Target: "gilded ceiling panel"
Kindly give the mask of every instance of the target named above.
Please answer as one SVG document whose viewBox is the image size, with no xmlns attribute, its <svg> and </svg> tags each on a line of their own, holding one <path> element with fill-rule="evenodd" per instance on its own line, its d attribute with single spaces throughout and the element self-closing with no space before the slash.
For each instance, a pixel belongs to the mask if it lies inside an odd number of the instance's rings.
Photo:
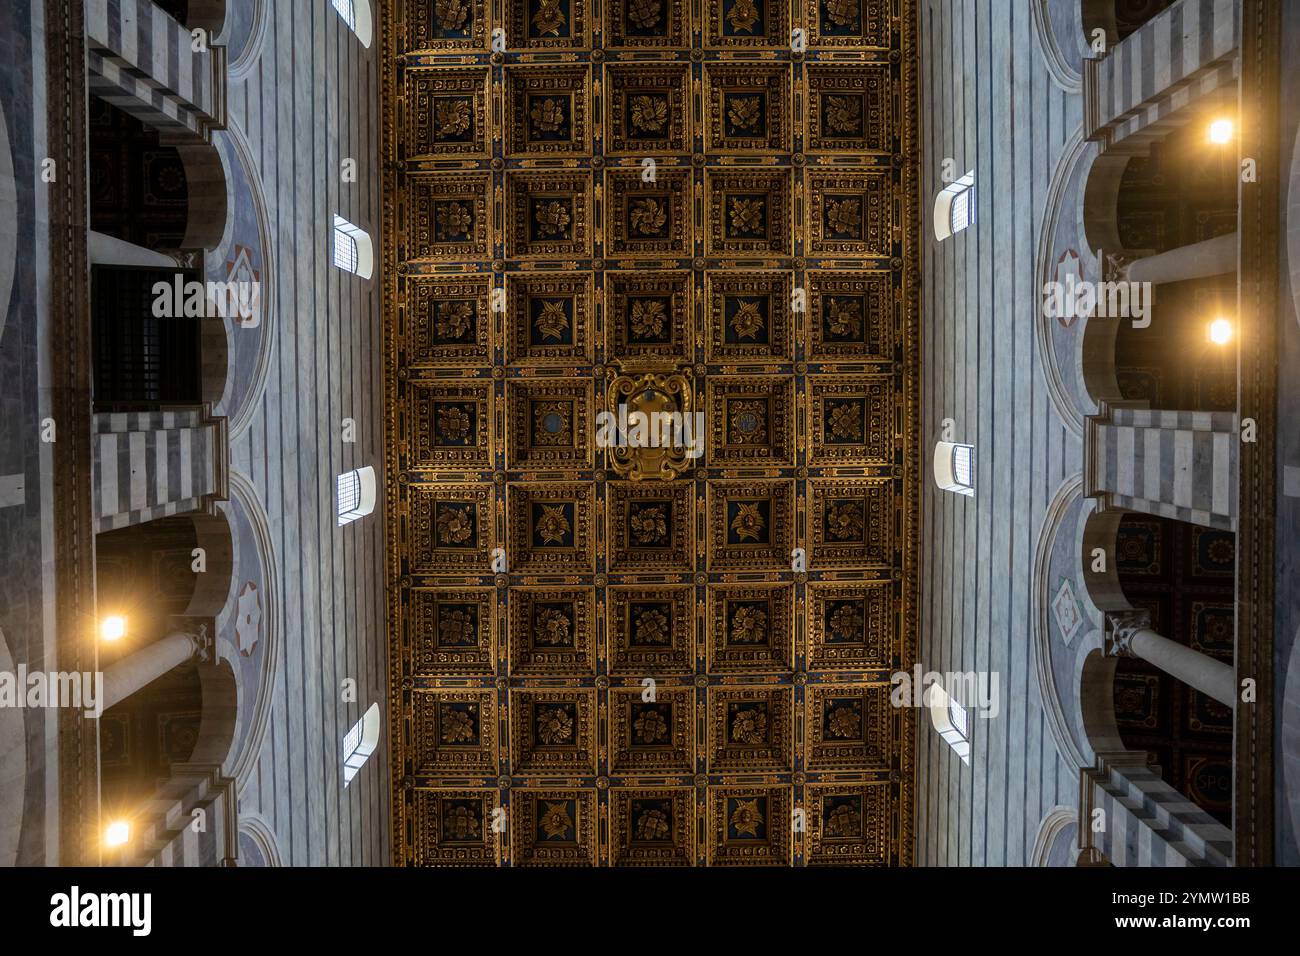
<svg viewBox="0 0 1300 956">
<path fill-rule="evenodd" d="M 383 242 L 388 413 L 387 458 L 395 861 L 414 865 L 902 865 L 911 862 L 914 711 L 890 706 L 890 674 L 912 665 L 917 624 L 917 259 L 915 7 L 904 0 L 388 0 L 383 20 L 385 188 Z M 637 438 L 630 411 L 680 428 Z"/>
</svg>

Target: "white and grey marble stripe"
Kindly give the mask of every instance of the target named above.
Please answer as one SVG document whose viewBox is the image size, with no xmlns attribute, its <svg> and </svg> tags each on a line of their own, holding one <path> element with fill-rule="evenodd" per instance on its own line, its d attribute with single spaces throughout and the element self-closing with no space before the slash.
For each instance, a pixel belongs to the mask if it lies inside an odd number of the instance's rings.
<svg viewBox="0 0 1300 956">
<path fill-rule="evenodd" d="M 87 0 L 86 23 L 88 60 L 91 90 L 148 123 L 185 129 L 203 138 L 209 129 L 224 127 L 224 99 L 214 85 L 223 71 L 224 55 L 219 47 L 195 51 L 192 34 L 151 0 Z"/>
<path fill-rule="evenodd" d="M 1094 481 L 1096 490 L 1110 495 L 1111 505 L 1232 531 L 1236 527 L 1235 481 L 1238 451 L 1237 420 L 1233 413 L 1115 409 L 1109 422 L 1098 425 Z"/>
<path fill-rule="evenodd" d="M 202 424 L 196 411 L 136 414 L 114 414 L 96 415 L 95 426 L 96 519 L 98 531 L 110 530 L 198 508 L 204 496 L 217 492 L 212 428 Z M 169 420 L 175 427 L 164 427 Z"/>
<path fill-rule="evenodd" d="M 1096 127 L 1091 134 L 1114 144 L 1138 133 L 1183 108 L 1193 99 L 1209 94 L 1236 76 L 1236 66 L 1231 61 L 1239 45 L 1240 27 L 1239 0 L 1180 0 L 1110 49 L 1109 54 L 1091 67 L 1095 73 Z"/>
</svg>

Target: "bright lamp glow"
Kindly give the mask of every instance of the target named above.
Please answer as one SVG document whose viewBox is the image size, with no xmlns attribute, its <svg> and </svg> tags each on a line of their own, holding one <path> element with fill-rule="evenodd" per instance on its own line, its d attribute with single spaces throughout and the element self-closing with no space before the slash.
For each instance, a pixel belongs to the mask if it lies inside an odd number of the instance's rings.
<svg viewBox="0 0 1300 956">
<path fill-rule="evenodd" d="M 101 638 L 106 641 L 116 641 L 122 638 L 126 633 L 127 623 L 124 617 L 113 615 L 103 619 L 100 626 Z"/>
<path fill-rule="evenodd" d="M 1217 145 L 1221 145 L 1229 143 L 1233 139 L 1235 128 L 1233 121 L 1227 118 L 1220 118 L 1215 120 L 1210 124 L 1208 134 L 1210 142 Z"/>
<path fill-rule="evenodd" d="M 1220 318 L 1213 321 L 1209 324 L 1207 332 L 1209 340 L 1216 345 L 1226 345 L 1231 339 L 1233 335 L 1233 328 L 1231 322 L 1224 318 Z"/>
<path fill-rule="evenodd" d="M 109 847 L 119 847 L 125 845 L 129 839 L 130 833 L 129 823 L 123 821 L 115 821 L 109 825 L 105 833 L 105 845 Z"/>
</svg>

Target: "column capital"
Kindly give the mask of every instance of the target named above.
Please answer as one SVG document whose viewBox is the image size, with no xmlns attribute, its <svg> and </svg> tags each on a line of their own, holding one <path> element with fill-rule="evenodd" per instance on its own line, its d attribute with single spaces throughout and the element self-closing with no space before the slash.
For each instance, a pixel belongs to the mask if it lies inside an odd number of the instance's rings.
<svg viewBox="0 0 1300 956">
<path fill-rule="evenodd" d="M 207 624 L 201 624 L 193 631 L 185 632 L 194 647 L 194 658 L 199 661 L 205 663 L 209 662 L 213 643 L 212 639 L 208 634 Z"/>
<path fill-rule="evenodd" d="M 1132 639 L 1139 631 L 1151 629 L 1151 616 L 1149 611 L 1140 609 L 1131 609 L 1121 612 L 1107 612 L 1108 633 L 1106 643 L 1106 656 L 1127 657 L 1136 657 L 1132 649 Z"/>
</svg>

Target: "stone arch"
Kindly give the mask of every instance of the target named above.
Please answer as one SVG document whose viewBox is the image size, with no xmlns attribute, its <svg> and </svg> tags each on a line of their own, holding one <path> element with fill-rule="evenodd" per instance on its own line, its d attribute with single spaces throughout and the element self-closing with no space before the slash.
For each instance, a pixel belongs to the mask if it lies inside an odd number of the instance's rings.
<svg viewBox="0 0 1300 956">
<path fill-rule="evenodd" d="M 239 824 L 240 846 L 240 865 L 253 866 L 280 867 L 284 865 L 277 838 L 271 827 L 259 814 L 241 814 Z M 256 855 L 256 859 L 244 860 L 245 849 Z"/>
<path fill-rule="evenodd" d="M 206 143 L 175 145 L 184 168 L 189 192 L 188 222 L 182 249 L 207 250 L 216 248 L 221 242 L 227 228 L 228 212 L 228 179 L 220 153 L 213 145 Z"/>
<path fill-rule="evenodd" d="M 1077 841 L 1077 809 L 1059 804 L 1048 811 L 1040 822 L 1033 846 L 1030 851 L 1027 865 L 1035 867 L 1044 867 L 1061 864 L 1064 849 L 1073 850 L 1068 854 L 1071 864 L 1077 854 L 1077 849 L 1071 845 Z M 1066 848 L 1063 844 L 1070 844 Z"/>
<path fill-rule="evenodd" d="M 1124 175 L 1132 156 L 1127 154 L 1105 151 L 1095 154 L 1088 168 L 1082 198 L 1081 221 L 1082 231 L 1094 256 L 1103 252 L 1119 253 L 1126 251 L 1120 238 L 1118 220 L 1119 195 Z"/>
<path fill-rule="evenodd" d="M 1289 261 L 1291 269 L 1290 282 L 1294 305 L 1296 322 L 1300 324 L 1300 130 L 1298 130 L 1292 149 L 1292 161 L 1288 191 L 1287 206 L 1287 220 L 1288 224 L 1286 240 Z M 0 323 L 4 319 L 0 314 Z"/>
<path fill-rule="evenodd" d="M 269 0 L 238 0 L 228 12 L 223 32 L 218 40 L 227 47 L 229 58 L 228 78 L 232 82 L 241 80 L 249 73 L 260 56 L 267 33 L 268 20 L 267 7 Z"/>
<path fill-rule="evenodd" d="M 1061 29 L 1053 14 L 1054 6 L 1050 0 L 1032 0 L 1031 11 L 1034 36 L 1048 70 L 1054 81 L 1065 93 L 1078 94 L 1082 89 L 1082 61 L 1088 53 L 1082 33 L 1074 29 Z"/>
<path fill-rule="evenodd" d="M 219 511 L 214 514 L 200 513 L 191 515 L 196 534 L 196 547 L 203 549 L 206 563 L 206 571 L 198 580 L 192 599 L 185 612 L 187 617 L 216 618 L 226 605 L 234 583 L 233 545 L 229 521 L 225 514 Z"/>
<path fill-rule="evenodd" d="M 223 768 L 229 756 L 234 740 L 238 706 L 238 688 L 232 669 L 227 661 L 214 661 L 213 666 L 200 669 L 203 698 L 203 716 L 195 748 L 191 755 L 189 763 L 207 765 L 217 768 Z"/>
<path fill-rule="evenodd" d="M 1294 635 L 1283 678 L 1278 763 L 1282 770 L 1285 804 L 1281 809 L 1289 816 L 1292 845 L 1291 850 L 1292 855 L 1300 851 L 1300 629 Z"/>
<path fill-rule="evenodd" d="M 229 368 L 219 400 L 214 405 L 215 413 L 229 418 L 228 431 L 232 442 L 251 424 L 266 386 L 273 351 L 276 320 L 276 261 L 272 230 L 257 168 L 241 129 L 232 121 L 227 128 L 213 137 L 229 168 L 231 215 L 220 245 L 206 257 L 207 271 L 228 281 L 256 281 L 260 292 L 256 324 L 236 327 L 234 323 L 224 324 L 220 333 L 226 337 L 229 351 Z"/>
<path fill-rule="evenodd" d="M 1124 593 L 1118 577 L 1117 562 L 1115 558 L 1119 527 L 1127 511 L 1118 507 L 1104 510 L 1094 510 L 1088 517 L 1084 527 L 1082 552 L 1080 556 L 1082 576 L 1093 604 L 1104 612 L 1118 613 L 1133 610 Z M 1093 571 L 1093 550 L 1100 547 L 1108 557 L 1103 571 Z"/>
<path fill-rule="evenodd" d="M 1096 149 L 1096 145 L 1086 140 L 1081 126 L 1076 128 L 1063 146 L 1050 180 L 1040 224 L 1036 263 L 1037 289 L 1044 290 L 1052 283 L 1061 281 L 1062 264 L 1070 257 L 1079 274 L 1086 277 L 1096 274 L 1097 264 L 1092 247 L 1081 240 L 1081 190 L 1079 184 Z M 1052 404 L 1062 422 L 1075 436 L 1083 437 L 1084 423 L 1086 397 L 1077 381 L 1077 333 L 1072 320 L 1061 320 L 1049 314 L 1044 301 L 1035 296 L 1033 322 L 1041 366 Z"/>
<path fill-rule="evenodd" d="M 227 506 L 236 526 L 235 582 L 245 582 L 240 594 L 232 596 L 217 622 L 217 654 L 234 668 L 240 687 L 238 725 L 234 750 L 227 761 L 226 774 L 242 787 L 256 765 L 269 722 L 273 701 L 274 678 L 281 661 L 280 635 L 283 631 L 283 612 L 276 554 L 267 516 L 251 480 L 236 470 L 230 474 L 230 501 Z M 257 613 L 257 646 L 250 650 L 239 636 L 241 606 L 245 602 Z M 252 591 L 245 591 L 249 582 L 256 583 Z"/>
<path fill-rule="evenodd" d="M 1081 508 L 1085 507 L 1082 475 L 1076 475 L 1064 482 L 1048 504 L 1037 538 L 1033 570 L 1033 589 L 1035 608 L 1033 640 L 1035 673 L 1045 717 L 1061 757 L 1072 767 L 1081 768 L 1092 763 L 1092 755 L 1081 732 L 1074 689 L 1079 657 L 1095 641 L 1095 623 L 1087 620 L 1096 613 L 1088 602 L 1086 594 L 1076 594 L 1068 579 L 1058 580 L 1058 574 L 1065 566 L 1077 570 L 1076 528 Z M 1063 598 L 1062 589 L 1069 589 L 1068 597 L 1078 617 L 1067 642 L 1063 643 L 1056 606 Z"/>
</svg>

